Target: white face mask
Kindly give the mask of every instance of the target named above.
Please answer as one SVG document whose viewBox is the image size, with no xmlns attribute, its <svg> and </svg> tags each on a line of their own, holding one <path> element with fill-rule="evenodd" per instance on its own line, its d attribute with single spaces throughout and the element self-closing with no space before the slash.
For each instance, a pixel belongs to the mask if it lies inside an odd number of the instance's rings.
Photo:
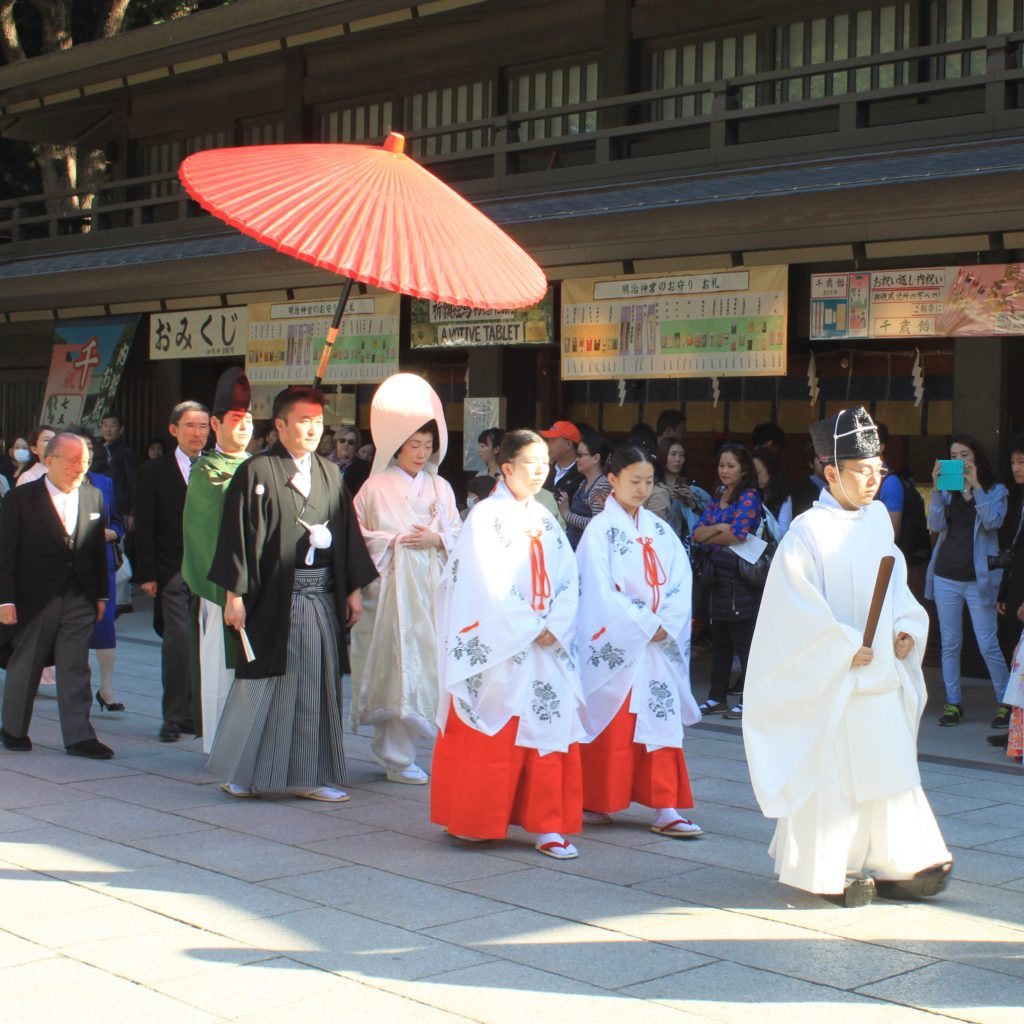
<svg viewBox="0 0 1024 1024">
<path fill-rule="evenodd" d="M 479 499 L 473 495 L 468 495 L 466 501 L 466 505 L 467 509 L 472 509 L 475 505 Z"/>
<path fill-rule="evenodd" d="M 26 463 L 30 461 L 31 457 L 31 452 L 27 449 L 19 449 L 14 450 L 12 454 L 15 460 L 20 463 Z"/>
</svg>

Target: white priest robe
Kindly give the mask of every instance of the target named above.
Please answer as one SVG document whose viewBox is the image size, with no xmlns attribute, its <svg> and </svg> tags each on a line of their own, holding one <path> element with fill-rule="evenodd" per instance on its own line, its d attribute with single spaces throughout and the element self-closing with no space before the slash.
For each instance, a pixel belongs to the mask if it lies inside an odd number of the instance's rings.
<svg viewBox="0 0 1024 1024">
<path fill-rule="evenodd" d="M 437 596 L 441 691 L 436 721 L 443 730 L 451 707 L 467 726 L 492 737 L 514 717 L 520 719 L 515 744 L 540 752 L 565 751 L 585 736 L 580 716 L 583 700 L 576 660 L 576 615 L 580 588 L 575 557 L 564 532 L 536 500 L 518 502 L 502 481 L 491 496 L 473 507 L 446 567 Z M 533 641 L 547 628 L 558 641 L 545 648 Z"/>
<path fill-rule="evenodd" d="M 649 752 L 665 747 L 682 747 L 683 727 L 698 722 L 702 716 L 691 692 L 689 673 L 692 579 L 688 557 L 678 537 L 661 519 L 643 507 L 635 520 L 609 495 L 604 510 L 591 520 L 575 552 L 582 582 L 577 632 L 581 677 L 586 702 L 585 721 L 588 741 L 603 733 L 629 695 L 631 713 L 636 715 L 634 742 L 645 744 Z M 657 644 L 650 640 L 663 627 L 669 638 Z"/>
<path fill-rule="evenodd" d="M 363 613 L 351 636 L 351 651 L 353 692 L 350 715 L 353 731 L 366 724 L 376 728 L 374 752 L 388 767 L 400 769 L 411 765 L 415 752 L 415 735 L 433 739 L 438 696 L 437 647 L 434 614 L 434 595 L 461 524 L 453 490 L 431 464 L 414 478 L 394 464 L 369 477 L 355 497 L 354 508 L 366 546 L 380 576 L 362 591 Z M 398 542 L 398 537 L 412 532 L 414 525 L 422 525 L 441 536 L 442 548 L 413 549 Z M 406 726 L 407 737 L 384 736 L 388 722 L 398 720 Z"/>
<path fill-rule="evenodd" d="M 743 732 L 753 786 L 764 815 L 779 819 L 772 847 L 780 882 L 817 893 L 841 893 L 848 872 L 868 871 L 882 878 L 906 878 L 925 868 L 951 859 L 921 787 L 915 739 L 926 696 L 921 666 L 928 632 L 928 616 L 909 591 L 904 558 L 894 543 L 891 520 L 878 501 L 858 510 L 845 511 L 826 489 L 813 507 L 794 521 L 774 557 L 760 607 L 745 681 Z M 873 643 L 874 659 L 869 666 L 851 668 L 852 657 L 860 649 L 880 560 L 888 554 L 897 559 Z M 897 660 L 892 643 L 901 631 L 913 637 L 915 645 L 905 660 Z"/>
</svg>

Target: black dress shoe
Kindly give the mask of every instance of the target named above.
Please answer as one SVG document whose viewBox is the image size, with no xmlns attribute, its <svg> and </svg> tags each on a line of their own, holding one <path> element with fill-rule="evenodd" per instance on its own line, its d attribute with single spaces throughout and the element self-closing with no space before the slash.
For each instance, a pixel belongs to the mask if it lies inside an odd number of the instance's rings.
<svg viewBox="0 0 1024 1024">
<path fill-rule="evenodd" d="M 935 895 L 945 888 L 952 869 L 952 861 L 935 865 L 919 872 L 909 879 L 903 880 L 876 880 L 877 895 L 884 899 L 905 900 L 903 899 L 918 900 Z"/>
<path fill-rule="evenodd" d="M 94 759 L 111 759 L 114 755 L 114 751 L 97 739 L 93 738 L 77 742 L 66 747 L 68 755 L 79 756 Z"/>
<path fill-rule="evenodd" d="M 180 732 L 185 734 L 196 735 L 196 725 L 193 719 L 190 718 L 179 726 Z"/>
<path fill-rule="evenodd" d="M 7 749 L 14 751 L 30 751 L 32 748 L 32 741 L 27 735 L 23 737 L 17 737 L 9 733 L 5 730 L 0 729 L 0 738 Z"/>
<path fill-rule="evenodd" d="M 116 712 L 121 712 L 125 710 L 125 705 L 120 702 L 107 702 L 97 691 L 96 696 L 96 700 L 103 711 Z"/>
<path fill-rule="evenodd" d="M 844 906 L 848 908 L 857 908 L 869 905 L 876 894 L 875 880 L 869 876 L 859 875 L 847 876 L 844 886 L 844 892 L 840 894 L 824 894 L 822 898 L 839 906 Z"/>
<path fill-rule="evenodd" d="M 167 743 L 175 742 L 180 738 L 181 732 L 181 728 L 176 722 L 164 721 L 159 732 L 159 741 Z"/>
</svg>

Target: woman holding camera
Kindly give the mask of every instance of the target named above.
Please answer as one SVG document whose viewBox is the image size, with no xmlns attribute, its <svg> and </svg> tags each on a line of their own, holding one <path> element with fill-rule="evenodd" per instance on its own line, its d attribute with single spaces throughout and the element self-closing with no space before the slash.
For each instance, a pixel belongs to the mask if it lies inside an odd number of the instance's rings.
<svg viewBox="0 0 1024 1024">
<path fill-rule="evenodd" d="M 936 461 L 933 471 L 933 487 L 928 510 L 928 528 L 938 536 L 927 571 L 925 596 L 936 603 L 941 635 L 942 673 L 947 698 L 939 726 L 957 726 L 964 716 L 961 693 L 960 669 L 963 607 L 967 603 L 979 650 L 990 673 L 998 707 L 992 728 L 1008 728 L 1011 708 L 1002 703 L 1009 671 L 997 637 L 996 601 L 1003 572 L 998 566 L 998 532 L 1007 513 L 1007 487 L 995 481 L 991 466 L 979 442 L 968 434 L 957 434 L 950 443 L 950 459 L 963 461 L 963 489 L 939 489 L 940 461 Z"/>
</svg>

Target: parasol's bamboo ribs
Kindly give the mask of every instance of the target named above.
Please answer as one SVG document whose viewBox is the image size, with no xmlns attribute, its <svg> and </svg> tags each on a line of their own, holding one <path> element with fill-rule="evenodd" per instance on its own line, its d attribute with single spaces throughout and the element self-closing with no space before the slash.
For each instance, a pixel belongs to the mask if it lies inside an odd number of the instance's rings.
<svg viewBox="0 0 1024 1024">
<path fill-rule="evenodd" d="M 864 632 L 863 646 L 868 647 L 872 646 L 880 615 L 895 563 L 895 557 L 890 555 L 881 559 Z"/>
<path fill-rule="evenodd" d="M 325 376 L 335 341 L 338 334 L 343 313 L 351 292 L 354 282 L 350 276 L 346 281 L 338 304 L 335 311 L 329 331 L 328 331 L 313 385 L 314 388 L 319 388 Z"/>
</svg>

